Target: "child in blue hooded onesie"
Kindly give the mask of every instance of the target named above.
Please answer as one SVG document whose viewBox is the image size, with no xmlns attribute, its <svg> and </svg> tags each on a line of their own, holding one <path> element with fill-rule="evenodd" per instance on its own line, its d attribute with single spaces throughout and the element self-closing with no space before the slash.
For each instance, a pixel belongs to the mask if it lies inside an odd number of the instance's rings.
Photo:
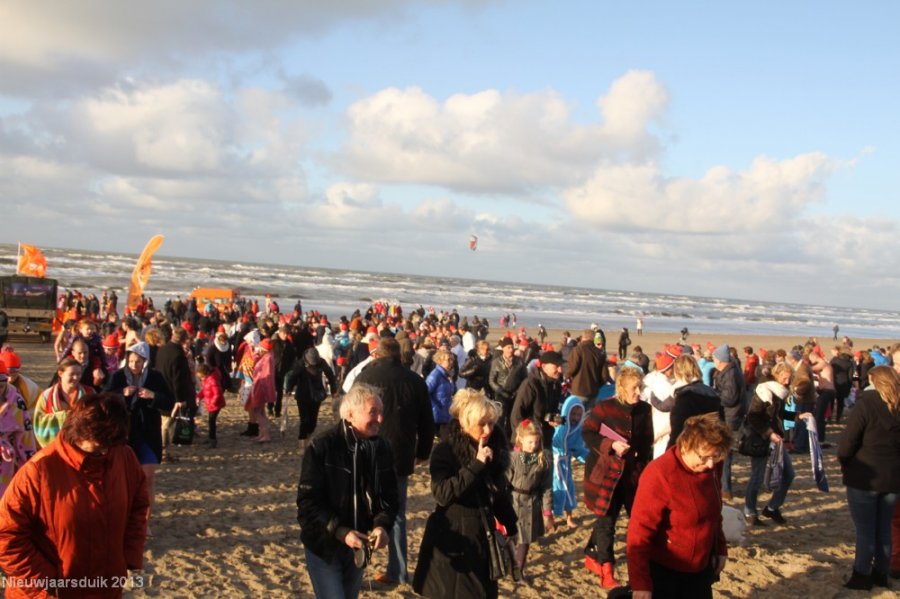
<svg viewBox="0 0 900 599">
<path fill-rule="evenodd" d="M 559 516 L 565 513 L 568 528 L 576 528 L 572 513 L 577 505 L 577 496 L 571 468 L 571 459 L 577 459 L 584 464 L 589 451 L 584 444 L 582 436 L 582 425 L 586 413 L 580 397 L 570 395 L 564 402 L 561 413 L 564 420 L 562 425 L 556 427 L 552 440 L 553 468 L 552 497 L 553 515 Z"/>
</svg>

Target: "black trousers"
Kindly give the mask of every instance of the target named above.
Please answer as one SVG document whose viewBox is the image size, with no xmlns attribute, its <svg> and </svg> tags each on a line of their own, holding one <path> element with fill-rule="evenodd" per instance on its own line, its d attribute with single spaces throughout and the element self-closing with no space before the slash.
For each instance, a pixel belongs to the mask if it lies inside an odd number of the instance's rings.
<svg viewBox="0 0 900 599">
<path fill-rule="evenodd" d="M 599 563 L 614 562 L 613 545 L 614 547 L 616 521 L 623 506 L 629 516 L 634 501 L 635 489 L 631 488 L 620 480 L 613 494 L 609 508 L 606 515 L 597 517 L 585 553 Z M 628 474 L 623 473 L 623 478 Z"/>
<path fill-rule="evenodd" d="M 820 443 L 824 442 L 826 437 L 826 427 L 827 421 L 825 416 L 827 409 L 832 403 L 836 395 L 834 390 L 828 389 L 818 391 L 814 414 L 817 427 L 817 436 Z"/>
<path fill-rule="evenodd" d="M 217 418 L 219 414 L 220 410 L 208 412 L 209 439 L 216 440 L 217 424 Z"/>
<path fill-rule="evenodd" d="M 672 570 L 650 561 L 650 571 L 653 588 L 653 599 L 712 599 L 712 584 L 719 579 L 711 567 L 697 573 L 689 573 Z"/>
<path fill-rule="evenodd" d="M 302 440 L 309 438 L 316 429 L 321 403 L 308 396 L 302 398 L 295 396 L 296 401 L 298 408 L 300 424 L 298 438 Z"/>
</svg>

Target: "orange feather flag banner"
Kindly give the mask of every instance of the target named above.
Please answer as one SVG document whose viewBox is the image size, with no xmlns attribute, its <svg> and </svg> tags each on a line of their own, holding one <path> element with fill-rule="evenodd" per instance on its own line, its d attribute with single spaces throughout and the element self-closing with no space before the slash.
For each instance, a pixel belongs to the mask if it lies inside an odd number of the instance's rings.
<svg viewBox="0 0 900 599">
<path fill-rule="evenodd" d="M 155 235 L 147 244 L 143 250 L 132 273 L 127 303 L 127 307 L 133 310 L 140 304 L 142 294 L 149 280 L 152 268 L 152 257 L 162 244 L 164 240 L 163 235 Z"/>
<path fill-rule="evenodd" d="M 16 274 L 21 275 L 37 277 L 45 277 L 47 266 L 46 258 L 36 246 L 19 242 L 19 249 Z"/>
</svg>

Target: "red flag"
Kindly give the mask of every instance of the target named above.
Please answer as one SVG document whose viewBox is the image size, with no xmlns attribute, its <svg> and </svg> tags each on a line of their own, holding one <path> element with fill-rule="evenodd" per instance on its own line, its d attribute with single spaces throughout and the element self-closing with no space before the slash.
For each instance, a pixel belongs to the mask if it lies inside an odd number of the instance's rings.
<svg viewBox="0 0 900 599">
<path fill-rule="evenodd" d="M 127 303 L 127 307 L 133 310 L 140 304 L 140 300 L 147 283 L 150 277 L 152 266 L 152 257 L 162 244 L 164 240 L 163 235 L 156 235 L 148 242 L 140 256 L 134 269 L 132 274 Z"/>
<path fill-rule="evenodd" d="M 21 275 L 40 277 L 45 277 L 47 265 L 46 259 L 42 253 L 36 246 L 20 242 L 17 269 L 16 274 Z"/>
</svg>

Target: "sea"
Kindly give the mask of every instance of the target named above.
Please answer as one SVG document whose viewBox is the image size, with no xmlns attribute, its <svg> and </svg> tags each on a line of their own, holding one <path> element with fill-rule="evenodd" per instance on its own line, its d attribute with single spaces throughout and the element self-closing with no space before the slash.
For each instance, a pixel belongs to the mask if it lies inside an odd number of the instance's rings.
<svg viewBox="0 0 900 599">
<path fill-rule="evenodd" d="M 685 327 L 692 333 L 706 333 L 782 335 L 830 339 L 835 323 L 843 336 L 900 340 L 900 311 L 747 300 L 479 280 L 437 276 L 423 276 L 260 263 L 184 258 L 156 255 L 145 292 L 160 309 L 168 298 L 184 297 L 197 287 L 237 288 L 244 297 L 262 299 L 268 292 L 284 311 L 291 311 L 299 300 L 304 311 L 317 310 L 334 320 L 357 309 L 363 311 L 376 300 L 398 303 L 408 312 L 420 306 L 442 310 L 456 309 L 461 315 L 487 317 L 494 328 L 502 315 L 516 316 L 517 326 L 569 329 L 574 332 L 595 323 L 605 330 L 634 329 L 637 317 L 642 317 L 645 331 L 678 331 Z M 114 290 L 124 301 L 137 255 L 54 248 L 41 248 L 48 262 L 47 276 L 58 280 L 60 290 L 75 290 L 99 295 L 104 290 Z M 16 266 L 16 244 L 0 244 L 0 274 L 14 274 Z"/>
</svg>

